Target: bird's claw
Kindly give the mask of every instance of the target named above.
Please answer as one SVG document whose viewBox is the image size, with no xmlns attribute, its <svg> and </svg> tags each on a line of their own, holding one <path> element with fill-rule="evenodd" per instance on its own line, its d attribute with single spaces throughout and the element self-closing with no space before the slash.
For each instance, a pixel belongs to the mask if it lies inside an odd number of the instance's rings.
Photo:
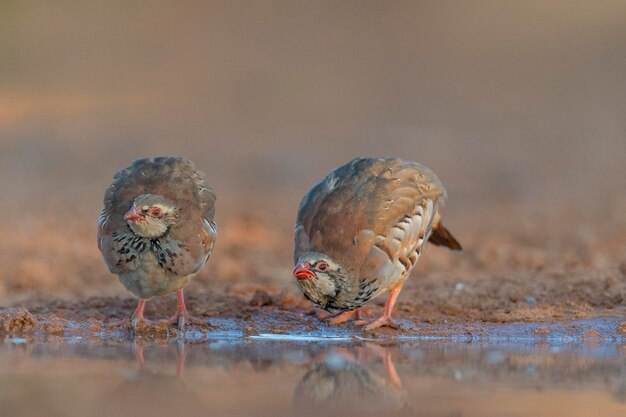
<svg viewBox="0 0 626 417">
<path fill-rule="evenodd" d="M 323 320 L 326 320 L 329 325 L 336 325 L 344 323 L 353 318 L 358 321 L 364 316 L 371 317 L 372 313 L 370 309 L 363 307 L 362 307 L 352 310 L 333 315 L 323 318 Z"/>
<path fill-rule="evenodd" d="M 122 327 L 130 327 L 130 321 L 127 317 L 126 319 L 118 320 L 114 322 L 106 324 L 106 328 L 109 329 L 116 329 Z"/>
<path fill-rule="evenodd" d="M 110 323 L 105 326 L 109 329 L 116 329 L 121 328 L 130 331 L 134 333 L 140 333 L 146 329 L 152 326 L 152 322 L 149 321 L 144 318 L 134 317 L 130 317 L 132 318 L 127 318 Z"/>
<path fill-rule="evenodd" d="M 346 322 L 356 315 L 354 311 L 347 311 L 339 314 L 331 315 L 327 317 L 324 319 L 328 324 L 329 325 L 338 325 Z"/>
<path fill-rule="evenodd" d="M 130 329 L 133 334 L 143 333 L 149 331 L 154 327 L 153 323 L 146 319 L 142 317 L 141 318 L 137 317 L 133 317 L 130 321 Z"/>
<path fill-rule="evenodd" d="M 393 328 L 394 329 L 399 329 L 400 327 L 397 322 L 394 321 L 390 315 L 385 315 L 373 320 L 359 320 L 355 321 L 355 325 L 360 326 L 364 326 L 364 331 L 370 331 L 384 326 Z"/>
<path fill-rule="evenodd" d="M 362 316 L 363 317 L 372 317 L 373 315 L 373 311 L 372 313 L 371 309 L 365 307 L 361 307 L 357 309 L 356 310 L 356 314 L 355 319 L 358 320 L 363 320 Z"/>
<path fill-rule="evenodd" d="M 190 324 L 202 326 L 206 326 L 207 324 L 206 322 L 200 319 L 193 317 L 186 313 L 177 313 L 168 320 L 168 324 L 177 325 L 179 332 L 183 332 L 187 324 Z"/>
<path fill-rule="evenodd" d="M 179 333 L 180 332 L 184 331 L 186 323 L 187 323 L 187 314 L 185 313 L 177 313 L 168 320 L 168 323 L 172 325 L 177 325 L 178 329 Z"/>
</svg>

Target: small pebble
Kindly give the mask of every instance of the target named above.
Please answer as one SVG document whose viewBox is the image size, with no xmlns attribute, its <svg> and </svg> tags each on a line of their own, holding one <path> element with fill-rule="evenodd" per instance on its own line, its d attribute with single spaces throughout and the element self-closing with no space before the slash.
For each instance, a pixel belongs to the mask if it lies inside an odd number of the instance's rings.
<svg viewBox="0 0 626 417">
<path fill-rule="evenodd" d="M 535 305 L 536 303 L 536 298 L 532 296 L 528 296 L 527 299 L 527 304 L 531 305 Z"/>
</svg>

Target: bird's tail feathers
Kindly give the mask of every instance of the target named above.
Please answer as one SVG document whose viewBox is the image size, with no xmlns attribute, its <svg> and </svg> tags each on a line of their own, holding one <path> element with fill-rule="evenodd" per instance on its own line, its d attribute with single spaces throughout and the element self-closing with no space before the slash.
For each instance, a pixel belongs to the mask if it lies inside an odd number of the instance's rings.
<svg viewBox="0 0 626 417">
<path fill-rule="evenodd" d="M 433 226 L 431 234 L 428 241 L 438 246 L 444 246 L 449 248 L 453 250 L 462 250 L 462 246 L 452 234 L 446 229 L 440 220 L 436 225 Z"/>
</svg>

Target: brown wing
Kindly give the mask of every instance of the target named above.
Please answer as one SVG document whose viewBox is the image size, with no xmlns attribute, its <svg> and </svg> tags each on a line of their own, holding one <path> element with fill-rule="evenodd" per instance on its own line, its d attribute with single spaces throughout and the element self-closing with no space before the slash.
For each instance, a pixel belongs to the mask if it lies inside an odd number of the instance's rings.
<svg viewBox="0 0 626 417">
<path fill-rule="evenodd" d="M 353 265 L 360 269 L 377 235 L 386 235 L 389 230 L 406 216 L 412 214 L 417 206 L 428 200 L 441 202 L 445 197 L 445 190 L 433 172 L 418 163 L 396 159 L 357 158 L 327 175 L 325 179 L 314 187 L 305 195 L 299 210 L 296 227 L 296 257 L 303 248 L 314 251 L 325 253 L 344 265 Z"/>
<path fill-rule="evenodd" d="M 214 236 L 206 224 L 214 224 L 215 204 L 215 193 L 208 184 L 204 173 L 196 169 L 193 163 L 187 159 L 178 157 L 157 157 L 137 160 L 116 174 L 110 187 L 106 190 L 104 198 L 104 207 L 100 215 L 98 234 L 98 246 L 104 252 L 115 252 L 116 244 L 114 234 L 120 234 L 128 231 L 128 227 L 123 217 L 136 196 L 148 193 L 162 195 L 175 202 L 179 210 L 179 218 L 177 224 L 170 231 L 171 238 L 185 245 L 186 256 L 190 258 L 185 264 L 190 265 L 206 257 L 213 245 Z M 108 259 L 105 255 L 109 268 L 116 272 Z M 123 268 L 133 267 L 132 261 Z"/>
<path fill-rule="evenodd" d="M 216 223 L 212 222 L 204 221 L 203 225 L 199 232 L 183 243 L 172 239 L 165 242 L 155 251 L 159 259 L 161 267 L 178 276 L 184 276 L 196 273 L 205 265 L 213 249 L 217 233 Z M 176 256 L 171 255 L 176 253 Z"/>
</svg>

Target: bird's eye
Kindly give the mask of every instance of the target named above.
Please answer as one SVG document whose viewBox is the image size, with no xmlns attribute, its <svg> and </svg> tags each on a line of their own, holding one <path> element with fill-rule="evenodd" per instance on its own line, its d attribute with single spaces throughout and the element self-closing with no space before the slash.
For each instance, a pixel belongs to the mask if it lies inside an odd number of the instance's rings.
<svg viewBox="0 0 626 417">
<path fill-rule="evenodd" d="M 157 217 L 161 215 L 161 209 L 157 208 L 154 208 L 150 211 L 150 215 L 154 217 Z"/>
<path fill-rule="evenodd" d="M 316 265 L 316 269 L 322 272 L 328 270 L 329 266 L 327 263 L 322 261 Z"/>
</svg>

